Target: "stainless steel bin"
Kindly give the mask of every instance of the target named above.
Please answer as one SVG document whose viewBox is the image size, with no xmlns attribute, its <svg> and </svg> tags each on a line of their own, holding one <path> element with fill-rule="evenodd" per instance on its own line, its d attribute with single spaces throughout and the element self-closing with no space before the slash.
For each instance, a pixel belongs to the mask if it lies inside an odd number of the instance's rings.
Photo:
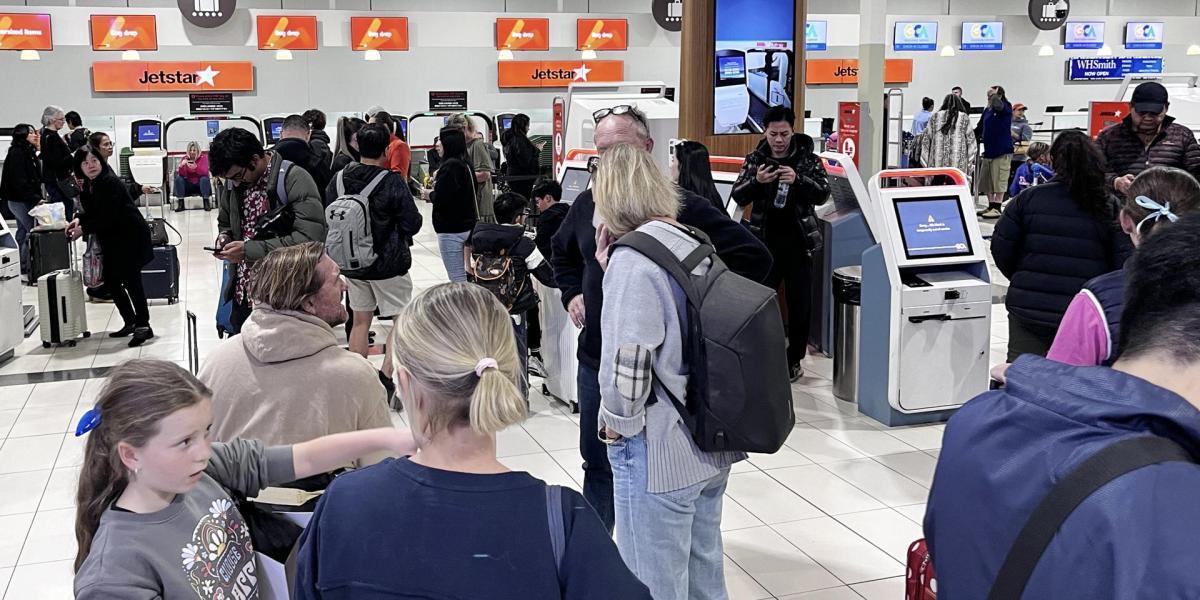
<svg viewBox="0 0 1200 600">
<path fill-rule="evenodd" d="M 834 327 L 833 392 L 834 396 L 844 401 L 857 402 L 857 383 L 859 359 L 859 346 L 858 339 L 860 324 L 862 271 L 860 266 L 848 266 L 835 269 L 832 278 L 832 293 L 834 300 Z"/>
</svg>

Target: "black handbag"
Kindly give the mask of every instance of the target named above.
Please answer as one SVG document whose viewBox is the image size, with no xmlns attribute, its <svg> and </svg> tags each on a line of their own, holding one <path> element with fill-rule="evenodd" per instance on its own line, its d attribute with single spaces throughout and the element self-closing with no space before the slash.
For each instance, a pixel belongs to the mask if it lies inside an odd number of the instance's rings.
<svg viewBox="0 0 1200 600">
<path fill-rule="evenodd" d="M 78 198 L 81 192 L 79 185 L 73 177 L 69 176 L 56 181 L 56 185 L 58 189 L 64 197 L 71 199 Z"/>
</svg>

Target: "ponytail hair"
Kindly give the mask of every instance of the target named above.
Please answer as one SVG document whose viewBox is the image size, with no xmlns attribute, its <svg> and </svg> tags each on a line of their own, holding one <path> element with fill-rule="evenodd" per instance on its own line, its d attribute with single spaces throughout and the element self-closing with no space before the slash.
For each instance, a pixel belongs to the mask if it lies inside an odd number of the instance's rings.
<svg viewBox="0 0 1200 600">
<path fill-rule="evenodd" d="M 172 362 L 155 360 L 131 360 L 112 370 L 93 408 L 100 421 L 88 432 L 77 492 L 77 508 L 75 530 L 78 547 L 74 567 L 77 572 L 87 558 L 102 515 L 123 492 L 129 483 L 129 474 L 117 451 L 118 443 L 123 442 L 141 448 L 158 432 L 160 422 L 169 415 L 211 396 L 211 391 L 184 369 Z"/>
<path fill-rule="evenodd" d="M 527 405 L 519 386 L 521 374 L 512 324 L 506 310 L 491 292 L 477 285 L 465 283 L 448 283 L 433 287 L 416 296 L 396 319 L 392 347 L 394 364 L 407 370 L 415 381 L 429 396 L 423 406 L 424 423 L 413 423 L 413 427 L 428 438 L 456 426 L 469 425 L 477 434 L 492 435 L 524 419 Z"/>
</svg>

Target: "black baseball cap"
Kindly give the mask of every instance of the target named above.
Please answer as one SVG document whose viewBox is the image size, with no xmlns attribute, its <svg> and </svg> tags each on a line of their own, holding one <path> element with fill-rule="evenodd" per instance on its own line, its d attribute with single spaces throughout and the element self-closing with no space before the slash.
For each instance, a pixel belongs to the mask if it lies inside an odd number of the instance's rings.
<svg viewBox="0 0 1200 600">
<path fill-rule="evenodd" d="M 1145 82 L 1138 85 L 1134 91 L 1131 102 L 1132 109 L 1140 113 L 1163 113 L 1169 101 L 1169 97 L 1167 89 L 1161 84 L 1156 82 Z"/>
</svg>

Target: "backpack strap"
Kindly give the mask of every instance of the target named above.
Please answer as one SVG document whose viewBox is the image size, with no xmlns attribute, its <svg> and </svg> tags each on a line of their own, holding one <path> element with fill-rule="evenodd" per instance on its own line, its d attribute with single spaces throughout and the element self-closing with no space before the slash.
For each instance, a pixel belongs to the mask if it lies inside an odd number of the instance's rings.
<svg viewBox="0 0 1200 600">
<path fill-rule="evenodd" d="M 1055 484 L 1034 510 L 1021 530 L 1009 551 L 995 579 L 988 596 L 988 600 L 1020 600 L 1028 582 L 1043 554 L 1064 522 L 1080 504 L 1095 492 L 1117 478 L 1144 467 L 1166 462 L 1195 462 L 1194 458 L 1179 444 L 1169 439 L 1153 435 L 1144 435 L 1116 442 L 1095 453 Z"/>
<path fill-rule="evenodd" d="M 337 172 L 336 187 L 336 191 L 337 197 L 345 196 L 344 176 L 345 168 Z"/>
<path fill-rule="evenodd" d="M 653 236 L 643 232 L 633 231 L 623 236 L 612 245 L 614 250 L 618 247 L 628 247 L 638 252 L 668 272 L 682 288 L 690 302 L 698 306 L 700 300 L 691 277 L 690 272 L 675 254 Z M 696 254 L 697 250 L 687 257 L 691 259 Z"/>
<path fill-rule="evenodd" d="M 566 540 L 565 523 L 562 506 L 562 488 L 557 485 L 546 485 L 545 490 L 547 517 L 549 531 L 556 571 L 561 589 L 563 587 L 562 568 Z"/>
<path fill-rule="evenodd" d="M 365 188 L 359 192 L 359 195 L 369 199 L 370 195 L 374 192 L 375 189 L 390 172 L 387 170 L 382 170 L 371 180 Z"/>
<path fill-rule="evenodd" d="M 277 175 L 275 190 L 276 201 L 281 205 L 285 205 L 290 203 L 286 193 L 286 177 L 293 163 L 287 159 L 282 159 L 280 165 Z"/>
</svg>

